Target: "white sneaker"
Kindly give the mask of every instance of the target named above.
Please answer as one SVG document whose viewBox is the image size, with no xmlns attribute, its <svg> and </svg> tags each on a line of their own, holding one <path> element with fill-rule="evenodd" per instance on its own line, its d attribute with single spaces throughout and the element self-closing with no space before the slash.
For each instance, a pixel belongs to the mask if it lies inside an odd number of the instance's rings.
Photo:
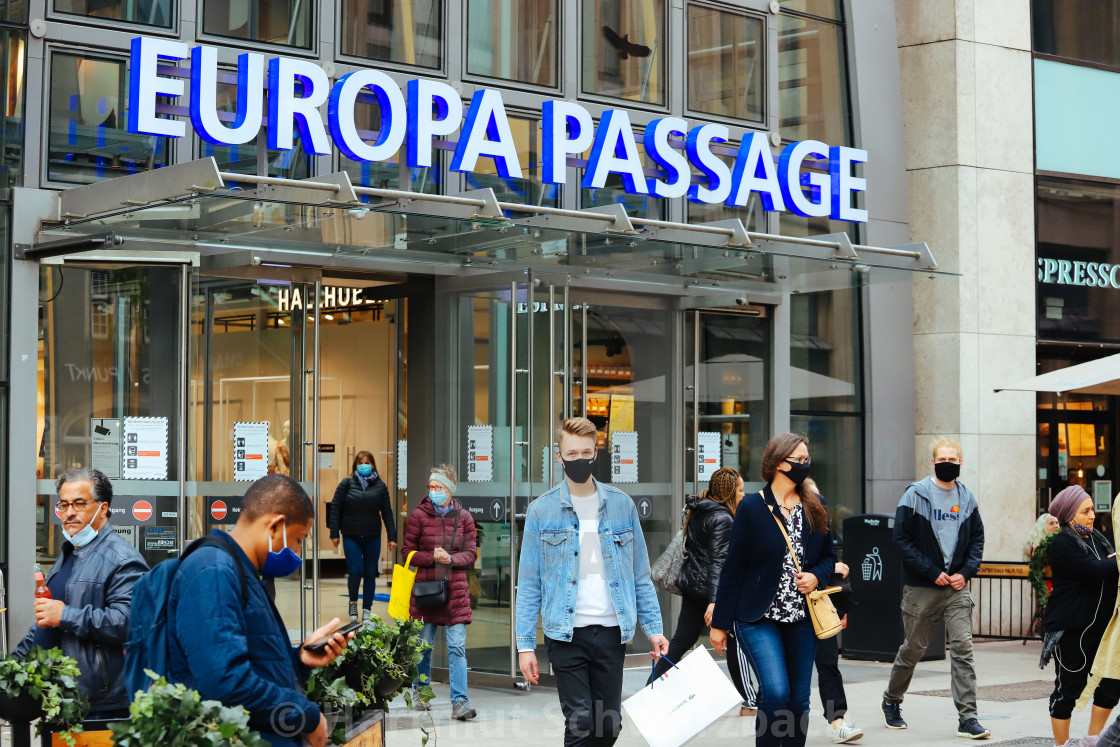
<svg viewBox="0 0 1120 747">
<path fill-rule="evenodd" d="M 1101 735 L 1089 735 L 1087 734 L 1079 740 L 1080 747 L 1096 747 L 1096 746 Z"/>
<path fill-rule="evenodd" d="M 859 740 L 865 734 L 860 728 L 850 725 L 846 721 L 842 721 L 840 725 L 834 729 L 830 727 L 833 743 L 840 744 L 853 742 Z"/>
</svg>

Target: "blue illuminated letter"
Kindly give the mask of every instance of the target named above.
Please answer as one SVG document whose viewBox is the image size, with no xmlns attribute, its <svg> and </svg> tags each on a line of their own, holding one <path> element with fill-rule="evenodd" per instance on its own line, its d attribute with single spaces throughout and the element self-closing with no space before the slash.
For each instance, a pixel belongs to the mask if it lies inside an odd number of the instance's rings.
<svg viewBox="0 0 1120 747">
<path fill-rule="evenodd" d="M 217 51 L 215 47 L 199 46 L 191 49 L 191 83 L 190 116 L 196 133 L 205 141 L 219 145 L 238 145 L 250 142 L 258 135 L 263 119 L 263 56 L 255 53 L 244 53 L 238 57 L 237 90 L 237 103 L 232 126 L 228 127 L 221 122 L 217 107 Z"/>
<path fill-rule="evenodd" d="M 624 189 L 629 194 L 647 194 L 648 192 L 642 165 L 628 115 L 623 110 L 609 110 L 604 113 L 597 129 L 589 160 L 582 183 L 583 188 L 597 189 L 604 187 L 608 173 L 617 173 L 622 177 Z"/>
<path fill-rule="evenodd" d="M 853 193 L 866 191 L 866 179 L 855 177 L 852 173 L 852 166 L 856 163 L 868 163 L 868 151 L 840 146 L 829 148 L 831 187 L 831 208 L 830 217 L 834 220 L 841 220 L 855 222 L 867 222 L 869 212 L 853 207 Z"/>
<path fill-rule="evenodd" d="M 711 143 L 725 143 L 730 135 L 727 126 L 712 124 L 707 124 L 696 127 L 689 131 L 686 140 L 686 151 L 690 161 L 708 180 L 708 186 L 692 185 L 688 191 L 688 199 L 694 202 L 713 204 L 723 203 L 731 192 L 731 175 L 727 164 L 714 154 L 710 148 Z"/>
<path fill-rule="evenodd" d="M 542 105 L 542 150 L 543 170 L 542 181 L 551 184 L 566 184 L 567 155 L 580 154 L 590 148 L 594 139 L 593 122 L 591 116 L 586 109 L 578 104 L 570 102 L 548 100 Z"/>
<path fill-rule="evenodd" d="M 646 154 L 651 160 L 667 172 L 667 182 L 650 176 L 647 180 L 647 186 L 650 194 L 662 198 L 672 198 L 683 197 L 687 192 L 691 179 L 691 174 L 687 159 L 684 154 L 669 145 L 668 140 L 671 135 L 683 139 L 688 131 L 688 125 L 683 119 L 667 117 L 654 120 L 648 124 L 644 132 L 643 142 Z"/>
<path fill-rule="evenodd" d="M 407 83 L 408 116 L 407 139 L 407 163 L 410 168 L 423 168 L 432 166 L 432 137 L 450 135 L 461 125 L 463 114 L 462 101 L 456 91 L 445 83 L 423 79 L 415 79 Z"/>
<path fill-rule="evenodd" d="M 162 78 L 158 76 L 158 63 L 160 59 L 179 60 L 188 57 L 188 48 L 186 44 L 172 40 L 137 37 L 131 41 L 129 100 L 127 123 L 129 132 L 146 135 L 170 137 L 181 137 L 185 135 L 185 125 L 182 121 L 156 117 L 156 99 L 159 95 L 174 98 L 182 96 L 185 89 L 184 81 L 180 79 Z"/>
<path fill-rule="evenodd" d="M 331 153 L 330 145 L 324 125 L 318 109 L 327 99 L 329 92 L 329 80 L 324 70 L 313 61 L 282 58 L 270 59 L 268 80 L 269 98 L 268 148 L 290 151 L 294 146 L 294 127 L 299 129 L 304 151 L 318 155 Z M 296 96 L 296 83 L 297 79 L 302 87 L 301 96 Z"/>
<path fill-rule="evenodd" d="M 400 89 L 390 77 L 379 71 L 365 69 L 346 75 L 337 82 L 330 93 L 328 108 L 328 120 L 332 138 L 342 154 L 355 161 L 378 162 L 390 159 L 398 152 L 404 140 L 406 126 L 404 97 Z M 381 120 L 378 126 L 378 138 L 371 144 L 366 142 L 359 136 L 355 120 L 355 107 L 359 93 L 367 88 L 372 91 L 378 102 Z"/>
<path fill-rule="evenodd" d="M 480 156 L 493 158 L 499 176 L 504 179 L 523 178 L 517 151 L 500 93 L 496 90 L 482 89 L 473 95 L 462 131 L 450 165 L 452 171 L 472 173 Z"/>
<path fill-rule="evenodd" d="M 830 174 L 812 171 L 802 173 L 801 169 L 806 158 L 828 159 L 828 147 L 825 143 L 813 140 L 790 143 L 783 151 L 779 160 L 779 181 L 785 203 L 789 210 L 797 215 L 805 217 L 824 217 L 829 215 L 829 194 Z M 803 188 L 809 188 L 810 194 L 806 195 Z"/>
<path fill-rule="evenodd" d="M 734 194 L 727 201 L 728 205 L 745 206 L 752 191 L 758 193 L 763 207 L 767 211 L 781 211 L 785 209 L 781 188 L 766 135 L 758 132 L 751 132 L 744 136 L 738 151 L 733 171 Z"/>
</svg>

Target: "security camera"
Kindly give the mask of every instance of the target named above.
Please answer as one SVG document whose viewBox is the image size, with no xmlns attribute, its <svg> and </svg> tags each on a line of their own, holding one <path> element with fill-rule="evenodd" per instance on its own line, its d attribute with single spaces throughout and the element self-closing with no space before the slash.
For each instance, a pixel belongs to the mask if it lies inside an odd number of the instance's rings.
<svg viewBox="0 0 1120 747">
<path fill-rule="evenodd" d="M 741 296 L 735 298 L 735 304 L 741 306 L 750 304 L 746 296 Z"/>
</svg>

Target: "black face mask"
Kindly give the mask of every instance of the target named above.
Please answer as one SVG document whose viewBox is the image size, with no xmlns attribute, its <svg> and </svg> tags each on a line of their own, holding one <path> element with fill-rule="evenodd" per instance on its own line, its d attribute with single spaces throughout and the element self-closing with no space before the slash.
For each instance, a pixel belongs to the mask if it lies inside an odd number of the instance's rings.
<svg viewBox="0 0 1120 747">
<path fill-rule="evenodd" d="M 809 475 L 811 465 L 808 463 L 803 464 L 795 462 L 791 462 L 787 460 L 786 463 L 790 465 L 790 470 L 784 473 L 796 486 L 800 486 Z"/>
<path fill-rule="evenodd" d="M 951 482 L 957 479 L 960 473 L 960 465 L 952 462 L 938 462 L 934 464 L 935 474 L 938 480 L 945 482 Z"/>
<path fill-rule="evenodd" d="M 566 475 L 573 483 L 580 484 L 586 483 L 591 477 L 595 461 L 595 457 L 586 459 L 562 460 L 564 471 Z"/>
</svg>

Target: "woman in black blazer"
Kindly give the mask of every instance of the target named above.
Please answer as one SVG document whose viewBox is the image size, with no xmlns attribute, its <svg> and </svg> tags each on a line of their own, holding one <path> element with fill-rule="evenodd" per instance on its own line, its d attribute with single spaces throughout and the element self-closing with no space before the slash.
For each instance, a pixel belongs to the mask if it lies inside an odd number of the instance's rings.
<svg viewBox="0 0 1120 747">
<path fill-rule="evenodd" d="M 763 454 L 761 472 L 767 486 L 759 493 L 744 497 L 735 514 L 727 557 L 719 582 L 712 622 L 711 642 L 721 656 L 727 640 L 727 631 L 734 628 L 738 645 L 744 650 L 758 678 L 760 690 L 756 728 L 756 746 L 778 745 L 800 747 L 805 744 L 810 708 L 810 688 L 817 643 L 803 595 L 826 586 L 836 563 L 827 512 L 820 497 L 803 486 L 811 465 L 806 436 L 784 432 L 770 440 Z M 785 527 L 803 572 L 797 572 L 778 521 Z"/>
</svg>

